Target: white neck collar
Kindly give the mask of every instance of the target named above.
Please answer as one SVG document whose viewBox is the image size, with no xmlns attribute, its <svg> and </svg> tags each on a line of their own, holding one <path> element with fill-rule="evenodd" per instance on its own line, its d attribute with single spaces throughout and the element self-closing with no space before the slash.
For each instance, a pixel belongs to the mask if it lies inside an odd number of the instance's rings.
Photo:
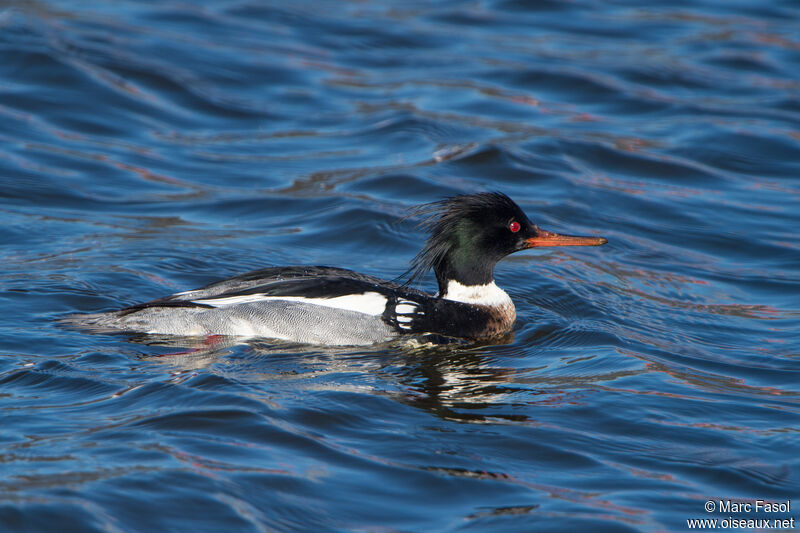
<svg viewBox="0 0 800 533">
<path fill-rule="evenodd" d="M 487 284 L 479 285 L 464 285 L 454 280 L 449 280 L 443 298 L 455 301 L 476 305 L 481 305 L 493 307 L 497 307 L 505 305 L 513 304 L 508 294 L 496 285 L 494 281 Z"/>
</svg>

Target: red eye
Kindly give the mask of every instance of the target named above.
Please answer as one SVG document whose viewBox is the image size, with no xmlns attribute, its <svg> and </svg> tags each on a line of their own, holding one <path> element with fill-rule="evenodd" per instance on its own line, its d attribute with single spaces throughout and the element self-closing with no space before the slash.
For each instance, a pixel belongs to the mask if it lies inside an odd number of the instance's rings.
<svg viewBox="0 0 800 533">
<path fill-rule="evenodd" d="M 517 233 L 520 229 L 520 225 L 518 222 L 514 221 L 509 224 L 509 230 L 513 233 Z"/>
</svg>

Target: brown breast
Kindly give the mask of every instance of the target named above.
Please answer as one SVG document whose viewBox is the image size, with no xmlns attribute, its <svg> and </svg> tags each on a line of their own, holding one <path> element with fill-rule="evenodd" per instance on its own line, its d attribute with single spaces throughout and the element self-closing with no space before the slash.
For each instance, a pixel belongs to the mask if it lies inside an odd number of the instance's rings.
<svg viewBox="0 0 800 533">
<path fill-rule="evenodd" d="M 513 302 L 499 306 L 480 306 L 488 312 L 490 317 L 487 322 L 486 327 L 479 338 L 487 338 L 501 336 L 511 331 L 516 318 L 516 311 Z"/>
</svg>

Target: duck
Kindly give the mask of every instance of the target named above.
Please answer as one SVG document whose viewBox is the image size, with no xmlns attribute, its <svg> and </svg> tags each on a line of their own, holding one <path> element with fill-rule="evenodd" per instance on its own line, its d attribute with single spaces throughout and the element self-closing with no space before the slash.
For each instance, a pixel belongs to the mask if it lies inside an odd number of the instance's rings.
<svg viewBox="0 0 800 533">
<path fill-rule="evenodd" d="M 420 206 L 412 213 L 424 217 L 421 225 L 429 231 L 428 239 L 404 275 L 395 280 L 386 280 L 342 268 L 326 266 L 285 266 L 264 268 L 212 283 L 206 286 L 107 312 L 70 316 L 68 323 L 95 332 L 108 333 L 112 332 L 195 337 L 229 336 L 272 339 L 299 343 L 338 346 L 378 344 L 407 336 L 423 336 L 481 342 L 504 336 L 511 332 L 516 319 L 516 309 L 510 296 L 495 283 L 494 274 L 495 265 L 507 255 L 528 249 L 559 246 L 599 246 L 608 242 L 605 237 L 558 234 L 538 227 L 511 198 L 500 192 L 482 192 L 454 196 Z M 438 285 L 438 292 L 432 295 L 411 286 L 432 269 Z"/>
</svg>

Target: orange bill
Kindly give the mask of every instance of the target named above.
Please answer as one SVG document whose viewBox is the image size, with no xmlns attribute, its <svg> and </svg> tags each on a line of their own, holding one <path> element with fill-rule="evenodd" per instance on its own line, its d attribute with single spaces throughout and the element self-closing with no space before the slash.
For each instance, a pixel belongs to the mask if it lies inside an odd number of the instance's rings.
<svg viewBox="0 0 800 533">
<path fill-rule="evenodd" d="M 580 236 L 564 235 L 555 233 L 540 229 L 537 229 L 537 236 L 526 239 L 527 248 L 538 247 L 571 246 L 597 246 L 605 244 L 609 241 L 605 238 L 601 237 Z"/>
</svg>

